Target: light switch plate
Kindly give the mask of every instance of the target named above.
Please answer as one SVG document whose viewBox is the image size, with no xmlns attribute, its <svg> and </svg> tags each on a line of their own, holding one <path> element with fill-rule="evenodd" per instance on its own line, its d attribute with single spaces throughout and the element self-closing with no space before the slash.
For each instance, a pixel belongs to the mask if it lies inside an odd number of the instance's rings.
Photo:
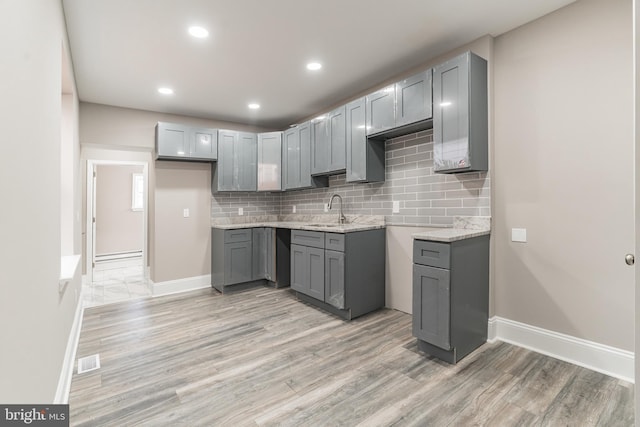
<svg viewBox="0 0 640 427">
<path fill-rule="evenodd" d="M 190 215 L 189 209 L 188 208 L 184 208 L 186 209 L 183 209 L 183 216 L 184 218 L 188 218 Z"/>
<path fill-rule="evenodd" d="M 329 210 L 328 205 L 326 202 L 324 205 L 324 212 L 328 212 Z"/>
<path fill-rule="evenodd" d="M 239 216 L 243 216 L 244 214 L 243 208 L 241 207 L 239 207 L 238 210 L 238 214 Z"/>
<path fill-rule="evenodd" d="M 400 211 L 400 205 L 399 201 L 393 201 L 393 204 L 392 213 L 399 213 Z"/>
<path fill-rule="evenodd" d="M 512 228 L 512 235 L 511 240 L 514 242 L 527 242 L 527 230 L 524 228 Z"/>
</svg>

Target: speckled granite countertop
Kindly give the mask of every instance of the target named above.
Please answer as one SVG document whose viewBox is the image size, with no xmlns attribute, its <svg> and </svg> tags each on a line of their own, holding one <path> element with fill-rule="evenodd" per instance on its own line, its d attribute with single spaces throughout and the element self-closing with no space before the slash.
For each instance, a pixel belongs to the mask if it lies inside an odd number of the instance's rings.
<svg viewBox="0 0 640 427">
<path fill-rule="evenodd" d="M 444 242 L 451 242 L 490 234 L 490 217 L 456 217 L 454 220 L 453 228 L 440 228 L 418 233 L 412 235 L 413 238 L 419 240 L 426 240 Z"/>
<path fill-rule="evenodd" d="M 295 215 L 276 216 L 258 216 L 241 218 L 239 217 L 215 219 L 212 222 L 211 227 L 221 229 L 232 229 L 264 227 L 296 229 L 325 232 L 344 233 L 376 229 L 385 228 L 384 216 L 346 215 L 347 221 L 345 224 L 338 224 L 336 215 Z"/>
</svg>

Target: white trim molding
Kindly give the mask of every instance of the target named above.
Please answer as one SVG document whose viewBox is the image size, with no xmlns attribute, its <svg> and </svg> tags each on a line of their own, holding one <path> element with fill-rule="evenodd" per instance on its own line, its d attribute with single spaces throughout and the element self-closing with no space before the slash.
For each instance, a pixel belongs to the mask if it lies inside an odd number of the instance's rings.
<svg viewBox="0 0 640 427">
<path fill-rule="evenodd" d="M 198 276 L 174 280 L 155 283 L 149 279 L 149 283 L 151 284 L 152 294 L 154 297 L 189 291 L 199 289 L 211 287 L 211 275 Z"/>
<path fill-rule="evenodd" d="M 496 316 L 489 319 L 488 330 L 488 342 L 503 341 L 580 366 L 617 378 L 634 383 L 634 352 L 624 350 L 541 328 Z"/>
<path fill-rule="evenodd" d="M 84 309 L 82 294 L 78 300 L 73 323 L 70 332 L 65 353 L 62 367 L 53 404 L 68 404 L 70 389 L 74 368 L 74 364 L 82 325 Z"/>
</svg>

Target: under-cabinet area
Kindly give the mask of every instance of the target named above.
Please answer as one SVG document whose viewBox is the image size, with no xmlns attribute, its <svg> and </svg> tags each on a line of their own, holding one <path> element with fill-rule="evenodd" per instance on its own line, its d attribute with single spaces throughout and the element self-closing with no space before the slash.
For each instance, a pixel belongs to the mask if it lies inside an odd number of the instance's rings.
<svg viewBox="0 0 640 427">
<path fill-rule="evenodd" d="M 287 223 L 268 227 L 253 227 L 224 229 L 213 227 L 211 233 L 212 238 L 211 285 L 220 292 L 227 293 L 262 284 L 278 287 L 290 286 L 300 299 L 348 320 L 381 308 L 385 306 L 385 230 L 383 226 L 319 224 L 308 224 L 298 225 Z M 330 231 L 316 231 L 307 229 L 324 230 Z M 300 226 L 308 229 L 295 228 Z"/>
</svg>

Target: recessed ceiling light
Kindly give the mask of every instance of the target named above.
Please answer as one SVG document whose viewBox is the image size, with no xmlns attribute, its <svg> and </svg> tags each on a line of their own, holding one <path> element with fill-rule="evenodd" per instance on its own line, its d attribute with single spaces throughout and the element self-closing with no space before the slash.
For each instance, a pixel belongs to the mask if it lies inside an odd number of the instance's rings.
<svg viewBox="0 0 640 427">
<path fill-rule="evenodd" d="M 209 33 L 208 30 L 202 27 L 196 26 L 190 26 L 188 30 L 189 34 L 197 38 L 204 38 L 208 37 Z"/>
<path fill-rule="evenodd" d="M 319 70 L 322 68 L 322 64 L 321 64 L 318 62 L 311 62 L 306 65 L 306 66 L 308 70 L 315 71 Z"/>
<path fill-rule="evenodd" d="M 251 109 L 255 110 L 260 108 L 260 104 L 256 103 L 250 103 L 249 105 L 248 103 L 248 108 Z"/>
<path fill-rule="evenodd" d="M 170 88 L 166 87 L 160 87 L 162 88 L 158 88 L 158 92 L 164 95 L 170 95 L 174 94 L 174 90 Z"/>
</svg>

